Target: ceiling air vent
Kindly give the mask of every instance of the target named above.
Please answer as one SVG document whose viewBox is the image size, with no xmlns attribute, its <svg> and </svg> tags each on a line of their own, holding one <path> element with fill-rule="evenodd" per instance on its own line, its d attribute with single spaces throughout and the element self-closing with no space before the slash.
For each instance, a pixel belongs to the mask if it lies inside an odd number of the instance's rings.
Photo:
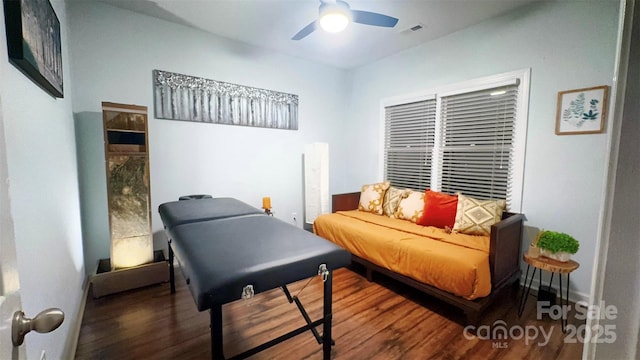
<svg viewBox="0 0 640 360">
<path fill-rule="evenodd" d="M 408 34 L 422 30 L 425 26 L 421 23 L 416 23 L 399 31 L 399 33 L 404 34 Z"/>
</svg>

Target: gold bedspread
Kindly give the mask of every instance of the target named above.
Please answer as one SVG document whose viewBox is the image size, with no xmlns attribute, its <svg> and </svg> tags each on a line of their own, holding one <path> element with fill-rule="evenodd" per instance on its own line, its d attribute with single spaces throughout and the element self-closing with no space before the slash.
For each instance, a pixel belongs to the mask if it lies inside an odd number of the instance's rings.
<svg viewBox="0 0 640 360">
<path fill-rule="evenodd" d="M 313 227 L 316 234 L 341 246 L 353 254 L 392 271 L 409 277 L 413 279 L 470 300 L 486 296 L 491 292 L 491 286 L 489 263 L 489 237 L 468 235 L 457 233 L 448 233 L 441 228 L 420 226 L 405 220 L 400 220 L 357 210 L 322 215 L 316 218 Z"/>
</svg>

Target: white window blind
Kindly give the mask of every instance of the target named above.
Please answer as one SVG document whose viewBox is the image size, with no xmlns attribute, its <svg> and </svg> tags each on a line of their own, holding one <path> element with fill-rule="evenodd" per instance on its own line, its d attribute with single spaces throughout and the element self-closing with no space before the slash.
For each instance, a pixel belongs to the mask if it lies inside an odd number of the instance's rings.
<svg viewBox="0 0 640 360">
<path fill-rule="evenodd" d="M 466 195 L 488 199 L 506 199 L 509 204 L 513 174 L 512 167 L 515 123 L 517 115 L 518 84 L 441 97 L 440 126 L 438 157 L 440 173 L 438 180 L 440 191 L 451 193 L 461 192 Z"/>
<path fill-rule="evenodd" d="M 396 96 L 384 100 L 384 177 L 392 186 L 420 191 L 427 189 L 453 194 L 459 192 L 466 195 L 482 199 L 506 199 L 509 211 L 521 211 L 528 106 L 530 69 L 524 69 L 443 86 L 404 96 Z"/>
<path fill-rule="evenodd" d="M 429 188 L 432 174 L 432 151 L 434 144 L 436 103 L 436 99 L 429 99 L 409 103 L 385 107 L 385 150 L 384 159 L 385 177 L 395 187 L 415 189 L 424 189 Z"/>
</svg>

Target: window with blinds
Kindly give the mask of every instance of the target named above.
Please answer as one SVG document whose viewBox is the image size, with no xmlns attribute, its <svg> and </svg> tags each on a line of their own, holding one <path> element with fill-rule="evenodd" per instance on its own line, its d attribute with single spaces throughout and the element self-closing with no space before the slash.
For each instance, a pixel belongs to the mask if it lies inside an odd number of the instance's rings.
<svg viewBox="0 0 640 360">
<path fill-rule="evenodd" d="M 511 164 L 518 92 L 517 84 L 505 87 L 495 88 L 441 97 L 440 138 L 440 156 L 438 160 L 440 165 L 439 187 L 441 191 L 449 193 L 461 192 L 470 196 L 489 199 L 507 199 L 510 194 Z"/>
<path fill-rule="evenodd" d="M 448 86 L 445 93 L 434 91 L 429 99 L 420 101 L 395 99 L 393 104 L 385 106 L 384 177 L 395 187 L 419 190 L 431 189 L 451 194 L 460 192 L 466 195 L 482 199 L 506 199 L 509 207 L 514 205 L 517 212 L 521 204 L 522 179 L 524 168 L 524 145 L 526 138 L 526 104 L 528 100 L 528 90 L 522 88 L 521 82 L 524 78 L 528 87 L 528 71 L 520 75 L 498 75 L 487 81 L 482 80 L 471 81 L 472 86 Z"/>
<path fill-rule="evenodd" d="M 386 179 L 397 187 L 415 189 L 425 189 L 430 187 L 432 168 L 432 150 L 434 145 L 436 102 L 435 98 L 398 105 L 385 107 L 385 159 L 384 163 Z"/>
</svg>

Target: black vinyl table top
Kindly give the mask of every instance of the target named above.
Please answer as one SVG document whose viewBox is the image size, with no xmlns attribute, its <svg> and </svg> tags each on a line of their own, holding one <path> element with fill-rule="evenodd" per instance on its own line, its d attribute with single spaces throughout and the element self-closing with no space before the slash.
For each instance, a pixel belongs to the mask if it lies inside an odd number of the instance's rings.
<svg viewBox="0 0 640 360">
<path fill-rule="evenodd" d="M 252 285 L 254 292 L 258 293 L 317 275 L 321 264 L 325 264 L 329 271 L 348 265 L 352 257 L 347 251 L 331 242 L 293 225 L 264 214 L 259 210 L 234 199 L 226 198 L 181 201 L 160 205 L 161 216 L 171 240 L 171 247 L 181 264 L 182 269 L 199 311 L 203 311 L 217 305 L 240 299 L 245 286 Z"/>
<path fill-rule="evenodd" d="M 165 228 L 169 229 L 177 225 L 201 221 L 211 220 L 251 214 L 263 214 L 263 211 L 234 198 L 223 197 L 221 198 L 205 198 L 170 202 L 164 203 L 159 206 L 159 212 Z"/>
</svg>

